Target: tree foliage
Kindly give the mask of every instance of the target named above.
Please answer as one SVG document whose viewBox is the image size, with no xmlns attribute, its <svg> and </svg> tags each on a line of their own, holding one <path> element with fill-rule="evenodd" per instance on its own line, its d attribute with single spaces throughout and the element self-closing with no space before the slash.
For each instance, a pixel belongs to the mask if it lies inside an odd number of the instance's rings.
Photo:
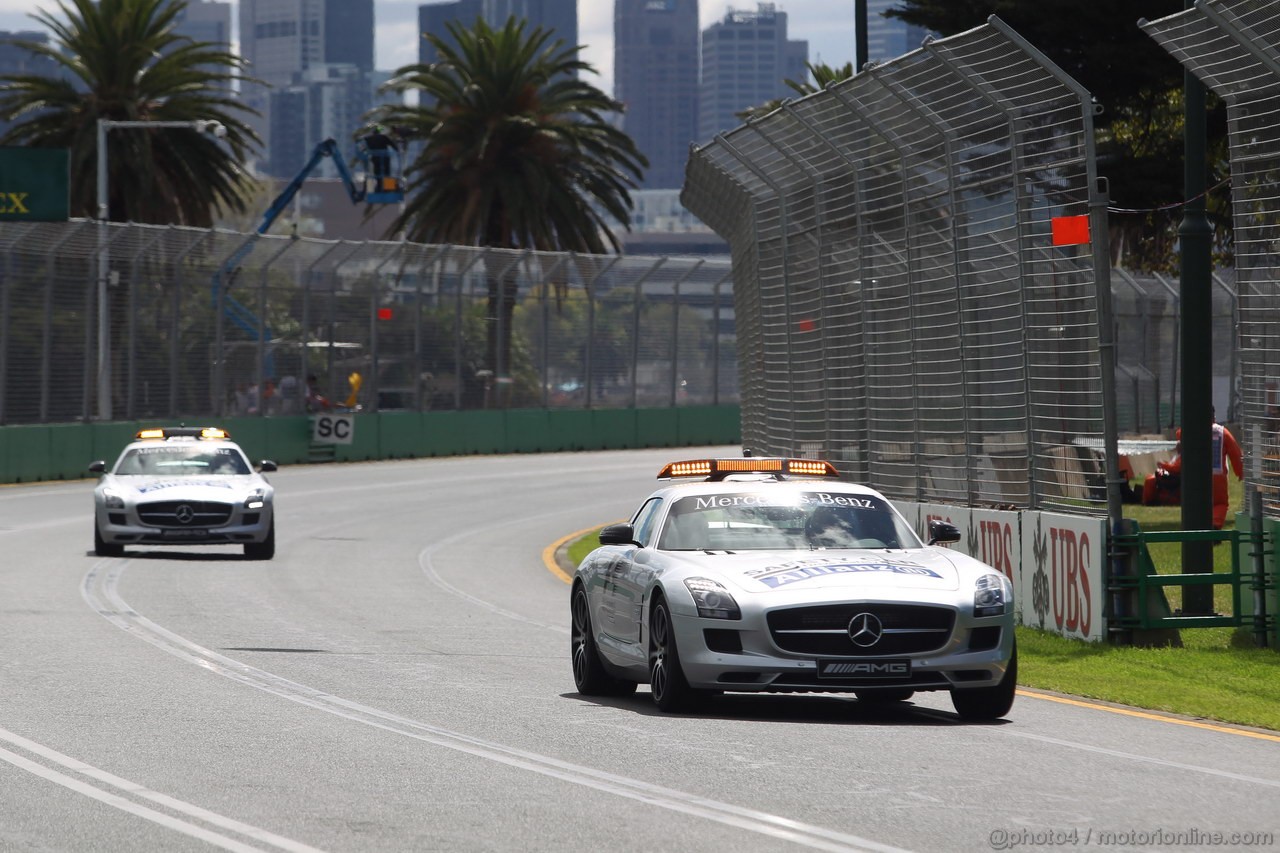
<svg viewBox="0 0 1280 853">
<path fill-rule="evenodd" d="M 406 171 L 407 205 L 390 229 L 418 242 L 601 254 L 620 249 L 609 220 L 629 226 L 632 204 L 629 191 L 638 186 L 647 162 L 632 140 L 610 120 L 623 106 L 577 76 L 594 70 L 578 58 L 579 47 L 568 47 L 541 26 L 526 33 L 526 23 L 513 17 L 497 29 L 479 18 L 471 28 L 450 22 L 451 40 L 428 34 L 440 61 L 401 67 L 382 89 L 399 93 L 416 92 L 419 104 L 382 107 L 371 118 L 389 126 L 416 152 Z M 507 261 L 492 261 L 507 272 L 491 271 L 487 320 L 490 331 L 487 368 L 506 378 L 512 370 L 511 334 L 516 285 Z"/>
<path fill-rule="evenodd" d="M 0 116 L 16 123 L 0 139 L 0 144 L 69 149 L 72 216 L 96 216 L 97 120 L 136 121 L 218 121 L 227 131 L 222 140 L 185 128 L 112 129 L 109 133 L 109 218 L 119 221 L 210 226 L 216 210 L 243 211 L 245 189 L 240 164 L 259 139 L 238 116 L 250 111 L 236 99 L 231 84 L 244 78 L 242 59 L 220 46 L 192 40 L 173 31 L 184 0 L 60 0 L 56 12 L 41 9 L 30 16 L 53 32 L 51 45 L 13 42 L 53 61 L 60 72 L 53 76 L 16 74 L 0 77 Z"/>
<path fill-rule="evenodd" d="M 405 211 L 392 227 L 416 241 L 493 247 L 604 253 L 619 246 L 602 211 L 623 225 L 630 224 L 630 190 L 637 186 L 647 162 L 629 137 L 612 124 L 610 115 L 621 111 L 623 105 L 574 75 L 594 71 L 578 58 L 578 47 L 567 47 L 540 26 L 526 33 L 524 20 L 510 19 L 498 29 L 478 19 L 470 29 L 451 21 L 451 40 L 427 34 L 440 59 L 435 64 L 400 67 L 383 90 L 418 93 L 419 104 L 385 107 L 376 117 L 420 149 L 406 169 L 408 200 Z"/>
<path fill-rule="evenodd" d="M 902 0 L 886 14 L 926 28 L 939 36 L 952 35 L 983 24 L 994 13 L 1089 91 L 1102 110 L 1096 119 L 1100 173 L 1108 178 L 1112 203 L 1113 250 L 1124 255 L 1117 260 L 1135 268 L 1169 269 L 1175 262 L 1176 233 L 1183 202 L 1182 111 L 1183 67 L 1136 24 L 1140 18 L 1157 19 L 1183 10 L 1183 0 L 1112 0 L 1106 3 L 1085 3 L 1069 0 Z M 1225 107 L 1216 98 L 1209 97 L 1209 186 L 1220 184 L 1227 175 Z M 1208 206 L 1220 251 L 1230 246 L 1230 223 L 1226 192 L 1209 195 Z"/>
<path fill-rule="evenodd" d="M 854 77 L 853 62 L 848 62 L 841 66 L 833 66 L 823 63 L 806 62 L 806 66 L 813 81 L 796 81 L 789 78 L 784 79 L 784 84 L 802 97 L 813 94 L 834 83 Z M 758 106 L 750 107 L 734 114 L 744 121 L 765 115 L 779 108 L 784 102 L 780 99 L 775 99 Z"/>
</svg>

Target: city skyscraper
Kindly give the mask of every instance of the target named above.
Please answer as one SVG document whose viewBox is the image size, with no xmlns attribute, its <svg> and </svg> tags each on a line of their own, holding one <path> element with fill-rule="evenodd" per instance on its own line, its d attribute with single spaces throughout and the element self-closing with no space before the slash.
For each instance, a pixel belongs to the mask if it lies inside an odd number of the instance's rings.
<svg viewBox="0 0 1280 853">
<path fill-rule="evenodd" d="M 677 188 L 683 185 L 690 144 L 697 140 L 699 27 L 697 0 L 615 0 L 614 33 L 614 61 L 615 97 L 626 106 L 622 126 L 651 163 L 643 181 L 643 188 Z"/>
<path fill-rule="evenodd" d="M 457 46 L 447 28 L 449 22 L 456 21 L 467 28 L 483 15 L 483 0 L 457 0 L 453 2 L 427 4 L 418 6 L 419 34 L 418 54 L 420 63 L 425 65 L 435 62 L 437 57 L 435 48 L 423 35 L 430 34 L 442 39 L 448 44 Z"/>
<path fill-rule="evenodd" d="M 737 126 L 743 122 L 736 114 L 742 110 L 796 94 L 783 81 L 789 79 L 800 81 L 807 80 L 808 42 L 787 40 L 787 15 L 771 3 L 759 3 L 756 12 L 729 10 L 721 21 L 715 23 L 702 32 L 702 70 L 699 97 L 698 139 L 705 142 L 720 132 Z"/>
<path fill-rule="evenodd" d="M 881 62 L 895 58 L 920 47 L 928 32 L 925 28 L 907 23 L 899 19 L 884 17 L 885 11 L 898 5 L 899 0 L 866 0 L 867 10 L 867 30 L 868 60 L 874 62 Z M 862 57 L 856 60 L 858 66 L 862 65 Z"/>
<path fill-rule="evenodd" d="M 187 4 L 177 13 L 175 30 L 178 34 L 189 37 L 195 41 L 221 45 L 229 50 L 232 44 L 231 3 L 214 0 L 188 0 Z"/>
<path fill-rule="evenodd" d="M 313 129 L 330 123 L 316 116 L 358 116 L 370 106 L 369 86 L 357 80 L 374 72 L 374 0 L 240 0 L 240 52 L 249 65 L 248 75 L 263 80 L 267 85 L 244 84 L 240 97 L 263 116 L 250 122 L 263 139 L 267 156 L 259 168 L 276 177 L 291 177 L 305 163 L 296 159 L 297 150 L 308 151 L 324 137 L 312 140 Z M 331 135 L 346 147 L 356 126 Z M 302 119 L 289 120 L 272 114 L 273 103 L 290 116 L 305 115 Z M 350 100 L 335 107 L 335 90 Z M 299 88 L 305 95 L 299 109 Z M 331 164 L 325 164 L 324 172 L 332 170 Z"/>
<path fill-rule="evenodd" d="M 537 25 L 554 33 L 552 40 L 561 39 L 567 48 L 579 45 L 578 32 L 577 0 L 482 0 L 485 20 L 496 26 L 500 26 L 511 16 L 528 20 L 530 29 Z"/>
</svg>

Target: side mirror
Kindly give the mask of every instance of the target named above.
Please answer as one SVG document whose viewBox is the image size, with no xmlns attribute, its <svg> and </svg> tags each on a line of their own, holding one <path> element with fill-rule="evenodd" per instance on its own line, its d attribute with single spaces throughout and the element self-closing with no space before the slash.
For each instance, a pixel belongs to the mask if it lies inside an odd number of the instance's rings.
<svg viewBox="0 0 1280 853">
<path fill-rule="evenodd" d="M 961 535 L 959 529 L 951 523 L 935 519 L 929 522 L 929 536 L 928 545 L 953 543 L 961 541 Z"/>
<path fill-rule="evenodd" d="M 101 460 L 91 462 L 87 470 L 92 473 L 105 473 L 105 462 Z"/>
<path fill-rule="evenodd" d="M 634 529 L 630 523 L 621 523 L 607 526 L 600 531 L 599 540 L 601 545 L 623 545 L 636 544 L 634 537 Z"/>
<path fill-rule="evenodd" d="M 261 460 L 259 467 L 260 472 L 265 473 L 274 472 L 278 470 L 278 466 L 272 460 Z"/>
</svg>

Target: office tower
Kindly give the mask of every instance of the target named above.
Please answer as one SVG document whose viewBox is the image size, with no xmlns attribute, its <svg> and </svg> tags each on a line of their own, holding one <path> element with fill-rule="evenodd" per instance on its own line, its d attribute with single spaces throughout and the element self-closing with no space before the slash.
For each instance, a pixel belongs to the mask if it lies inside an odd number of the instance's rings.
<svg viewBox="0 0 1280 853">
<path fill-rule="evenodd" d="M 448 22 L 456 21 L 464 27 L 470 27 L 483 13 L 482 0 L 458 0 L 454 2 L 427 4 L 418 6 L 419 34 L 419 63 L 427 65 L 437 60 L 435 47 L 423 36 L 430 34 L 442 39 L 448 44 L 457 46 L 447 27 Z"/>
<path fill-rule="evenodd" d="M 500 26 L 511 16 L 528 21 L 528 30 L 538 26 L 553 32 L 552 41 L 563 40 L 565 47 L 575 47 L 579 45 L 578 33 L 577 0 L 482 0 L 484 19 L 495 26 Z"/>
<path fill-rule="evenodd" d="M 205 42 L 221 46 L 229 51 L 232 43 L 231 10 L 231 3 L 212 0 L 188 0 L 187 4 L 179 11 L 175 19 L 175 32 L 198 42 Z"/>
<path fill-rule="evenodd" d="M 175 20 L 174 32 L 195 41 L 218 46 L 221 50 L 232 51 L 231 3 L 211 0 L 190 0 L 187 4 L 179 10 Z M 211 69 L 224 74 L 227 69 L 220 67 L 215 69 Z M 231 87 L 229 82 L 221 88 L 229 92 Z"/>
<path fill-rule="evenodd" d="M 552 41 L 563 40 L 565 47 L 578 46 L 577 0 L 456 0 L 456 2 L 438 3 L 419 6 L 419 33 L 436 35 L 452 43 L 446 24 L 450 21 L 456 21 L 469 28 L 478 18 L 483 18 L 490 26 L 500 27 L 512 16 L 527 21 L 526 32 L 538 26 L 552 31 Z M 424 37 L 419 46 L 420 63 L 427 64 L 435 60 L 435 51 Z"/>
<path fill-rule="evenodd" d="M 360 129 L 362 116 L 373 104 L 368 73 L 350 64 L 315 64 L 300 74 L 293 85 L 272 89 L 268 97 L 270 140 L 266 173 L 278 177 L 293 177 L 305 165 L 317 143 L 332 137 L 349 158 L 354 151 L 353 134 Z M 313 174 L 318 177 L 335 177 L 338 173 L 332 160 L 323 160 Z"/>
<path fill-rule="evenodd" d="M 342 108 L 341 114 L 356 115 L 370 103 L 367 82 L 356 86 L 349 78 L 351 74 L 368 75 L 374 70 L 374 0 L 240 0 L 240 51 L 249 64 L 248 75 L 264 80 L 267 86 L 245 84 L 241 94 L 246 103 L 264 115 L 251 122 L 264 140 L 268 174 L 286 178 L 301 165 L 283 153 L 300 147 L 308 151 L 322 139 L 310 139 L 315 122 L 309 115 L 303 122 L 273 119 L 271 91 L 300 87 L 309 91 L 312 86 L 321 86 L 324 96 L 307 97 L 307 109 L 321 109 L 336 90 L 349 93 L 353 101 Z M 334 137 L 347 148 L 355 125 Z M 299 136 L 291 141 L 278 139 L 280 133 Z M 296 103 L 296 91 L 291 98 L 280 102 Z M 334 67 L 347 69 L 335 73 Z"/>
<path fill-rule="evenodd" d="M 873 62 L 881 62 L 898 57 L 919 47 L 927 34 L 927 30 L 920 26 L 909 24 L 899 19 L 885 17 L 884 12 L 899 5 L 900 0 L 865 0 L 867 7 L 867 31 L 868 59 Z M 856 58 L 857 65 L 862 64 L 861 58 Z"/>
<path fill-rule="evenodd" d="M 740 125 L 743 120 L 736 115 L 745 109 L 796 95 L 783 80 L 803 81 L 807 79 L 808 41 L 789 41 L 787 37 L 787 15 L 771 3 L 759 3 L 755 12 L 729 10 L 721 21 L 713 24 L 702 33 L 702 72 L 699 93 L 699 139 L 706 142 L 720 132 Z"/>
<path fill-rule="evenodd" d="M 644 188 L 681 188 L 690 146 L 696 140 L 698 108 L 698 0 L 615 0 L 615 97 L 626 105 L 622 125 L 651 163 L 643 182 Z"/>
</svg>

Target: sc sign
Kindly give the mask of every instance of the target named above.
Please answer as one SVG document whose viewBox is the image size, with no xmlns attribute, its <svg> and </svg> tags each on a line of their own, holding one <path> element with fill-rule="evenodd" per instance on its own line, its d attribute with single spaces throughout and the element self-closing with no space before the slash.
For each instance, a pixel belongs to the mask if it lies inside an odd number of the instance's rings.
<svg viewBox="0 0 1280 853">
<path fill-rule="evenodd" d="M 313 416 L 313 432 L 312 439 L 313 443 L 326 444 L 351 444 L 353 440 L 354 428 L 354 415 L 347 415 L 322 414 Z"/>
</svg>

